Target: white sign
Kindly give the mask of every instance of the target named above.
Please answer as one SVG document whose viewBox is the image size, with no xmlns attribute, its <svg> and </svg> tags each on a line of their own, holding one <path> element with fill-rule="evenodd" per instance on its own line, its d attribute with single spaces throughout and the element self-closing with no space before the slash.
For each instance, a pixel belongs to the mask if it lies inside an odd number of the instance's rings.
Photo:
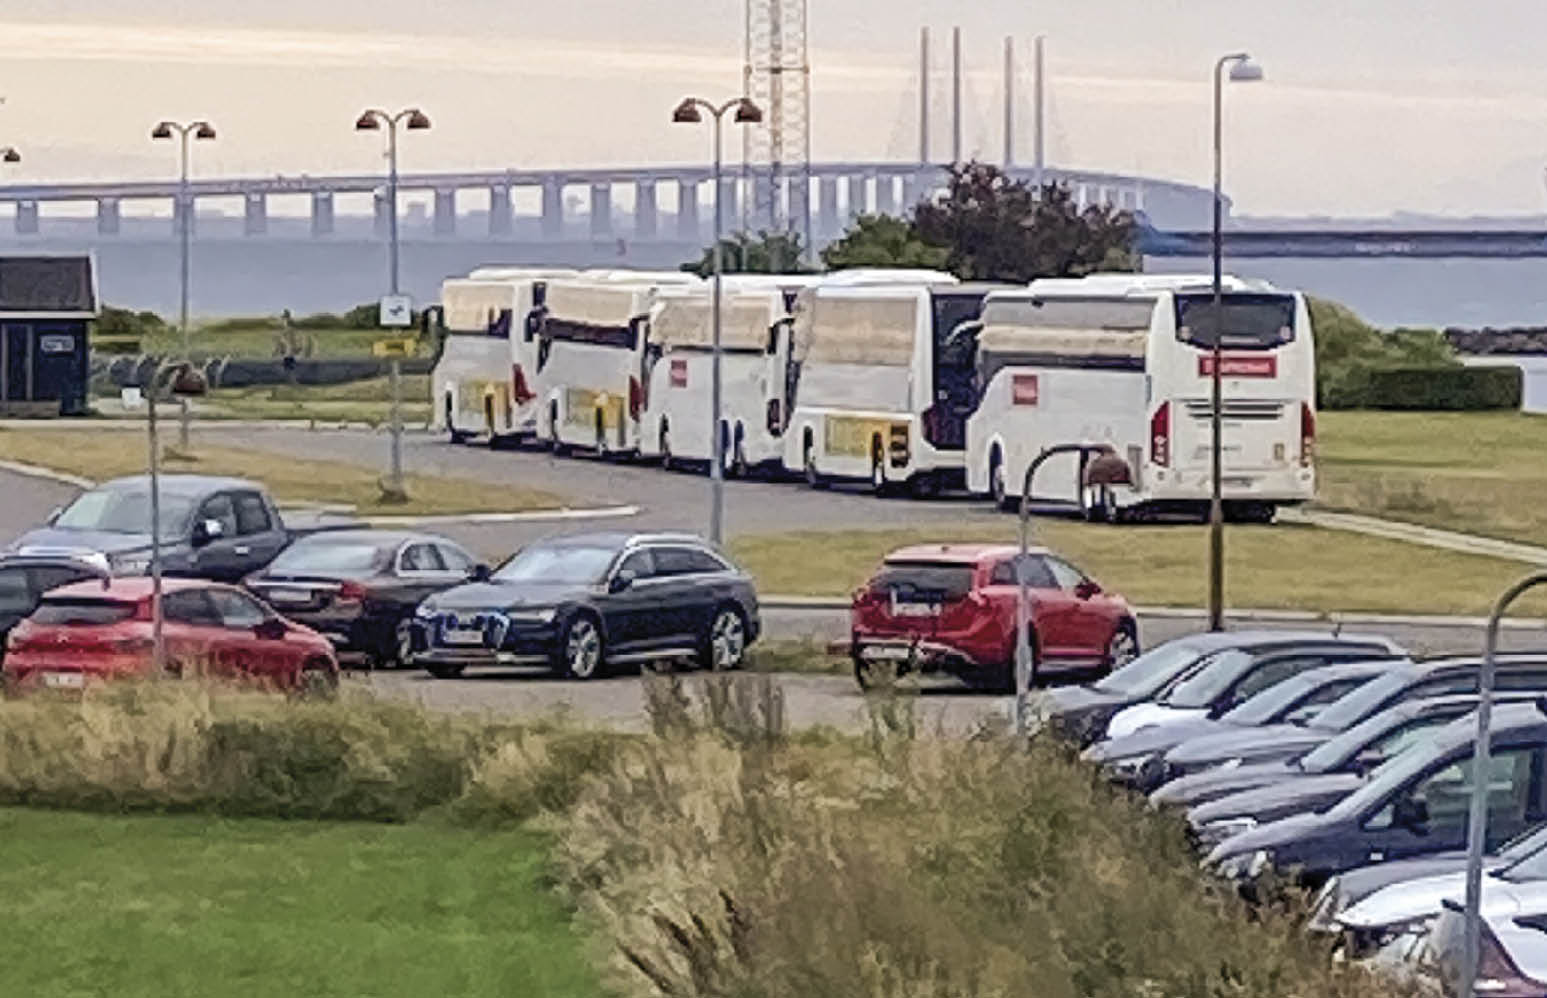
<svg viewBox="0 0 1547 998">
<path fill-rule="evenodd" d="M 412 326 L 412 299 L 406 295 L 387 295 L 382 298 L 380 303 L 379 324 L 384 327 L 406 328 Z"/>
</svg>

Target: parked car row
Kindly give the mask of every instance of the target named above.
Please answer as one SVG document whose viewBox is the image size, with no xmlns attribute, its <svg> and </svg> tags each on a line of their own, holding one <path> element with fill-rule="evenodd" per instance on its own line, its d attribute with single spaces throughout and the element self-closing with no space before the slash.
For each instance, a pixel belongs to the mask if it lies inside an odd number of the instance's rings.
<svg viewBox="0 0 1547 998">
<path fill-rule="evenodd" d="M 1460 902 L 1470 800 L 1477 775 L 1473 764 L 1479 659 L 1465 657 L 1418 660 L 1384 638 L 1358 635 L 1240 632 L 1184 638 L 1155 648 L 1091 686 L 1053 690 L 1046 697 L 1049 730 L 1076 743 L 1114 781 L 1148 795 L 1151 806 L 1180 811 L 1208 869 L 1246 889 L 1268 871 L 1318 891 L 1310 929 L 1331 936 L 1347 958 L 1381 960 L 1436 973 L 1447 995 L 1460 994 Z M 1501 656 L 1487 781 L 1489 870 L 1484 889 L 1484 952 L 1477 993 L 1547 997 L 1547 653 Z"/>
</svg>

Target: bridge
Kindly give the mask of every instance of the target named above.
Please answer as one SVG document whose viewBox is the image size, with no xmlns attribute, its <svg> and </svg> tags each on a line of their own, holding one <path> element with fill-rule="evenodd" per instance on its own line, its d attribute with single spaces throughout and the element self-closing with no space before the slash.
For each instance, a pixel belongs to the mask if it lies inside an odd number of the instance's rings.
<svg viewBox="0 0 1547 998">
<path fill-rule="evenodd" d="M 488 191 L 487 236 L 510 237 L 515 231 L 514 193 L 522 188 L 541 191 L 540 234 L 547 239 L 559 239 L 567 232 L 566 195 L 575 188 L 588 194 L 587 228 L 589 237 L 626 237 L 633 241 L 704 242 L 711 215 L 705 204 L 713 175 L 708 165 L 548 170 L 512 170 L 401 174 L 400 190 L 433 192 L 433 234 L 445 238 L 458 236 L 458 196 L 472 190 Z M 173 234 L 184 212 L 194 209 L 200 199 L 241 197 L 244 201 L 243 233 L 259 237 L 268 233 L 268 199 L 277 195 L 310 195 L 310 235 L 320 239 L 334 234 L 336 194 L 374 194 L 376 231 L 385 234 L 388 217 L 383 175 L 302 176 L 195 179 L 184 188 L 178 181 L 149 181 L 0 185 L 0 203 L 13 204 L 15 233 L 23 237 L 39 234 L 43 204 L 94 201 L 98 235 L 111 237 L 120 234 L 125 201 L 163 201 L 173 205 Z M 944 165 L 912 163 L 846 162 L 812 164 L 809 184 L 791 183 L 784 193 L 794 215 L 810 217 L 813 239 L 821 242 L 840 234 L 852 217 L 862 212 L 898 213 L 945 183 Z M 1079 207 L 1099 203 L 1144 213 L 1166 225 L 1193 224 L 1208 217 L 1210 191 L 1190 185 L 1123 174 L 1048 168 L 1044 179 L 1068 184 Z M 727 227 L 741 228 L 741 212 L 753 183 L 767 183 L 767 177 L 744 179 L 736 167 L 728 167 L 724 180 Z M 675 188 L 675 207 L 670 225 L 664 225 L 659 193 L 663 187 Z M 633 212 L 614 212 L 613 195 L 619 186 L 633 189 Z M 1010 175 L 1032 181 L 1031 168 L 1013 168 Z"/>
</svg>

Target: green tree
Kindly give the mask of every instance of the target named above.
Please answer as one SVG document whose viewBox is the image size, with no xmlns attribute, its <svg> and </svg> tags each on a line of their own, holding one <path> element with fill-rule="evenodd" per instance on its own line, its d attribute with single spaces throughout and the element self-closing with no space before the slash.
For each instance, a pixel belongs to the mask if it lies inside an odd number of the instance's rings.
<svg viewBox="0 0 1547 998">
<path fill-rule="evenodd" d="M 794 232 L 772 233 L 761 231 L 754 237 L 742 232 L 723 237 L 720 241 L 723 273 L 799 273 L 807 270 L 802 261 L 804 249 L 800 235 Z M 704 250 L 699 260 L 683 264 L 681 270 L 705 277 L 713 274 L 713 245 Z"/>
<path fill-rule="evenodd" d="M 947 249 L 924 242 L 908 221 L 898 217 L 881 214 L 864 214 L 859 216 L 841 238 L 824 249 L 821 254 L 825 266 L 831 270 L 867 267 L 876 268 L 938 269 L 945 266 L 949 253 Z"/>
<path fill-rule="evenodd" d="M 1015 180 L 993 166 L 976 162 L 953 167 L 948 189 L 933 199 L 921 202 L 915 209 L 911 228 L 922 242 L 947 249 L 947 267 L 961 278 L 1023 283 L 1039 277 L 1076 277 L 1100 270 L 1137 269 L 1138 259 L 1133 251 L 1134 223 L 1130 213 L 1102 205 L 1091 205 L 1080 211 L 1068 186 L 1057 183 L 1045 185 L 1039 198 L 1031 185 Z"/>
</svg>

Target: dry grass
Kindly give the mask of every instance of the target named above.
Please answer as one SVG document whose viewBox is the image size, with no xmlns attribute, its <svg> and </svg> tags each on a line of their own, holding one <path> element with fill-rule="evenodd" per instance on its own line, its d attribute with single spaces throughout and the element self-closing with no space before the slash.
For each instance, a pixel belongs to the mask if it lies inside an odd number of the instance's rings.
<svg viewBox="0 0 1547 998">
<path fill-rule="evenodd" d="M 199 418 L 276 419 L 311 420 L 328 423 L 349 423 L 383 426 L 389 423 L 391 410 L 390 378 L 375 378 L 336 385 L 284 385 L 212 390 L 200 403 Z M 401 417 L 405 425 L 426 425 L 431 418 L 428 375 L 403 376 L 401 391 Z"/>
<path fill-rule="evenodd" d="M 354 464 L 297 458 L 262 450 L 220 447 L 196 442 L 192 461 L 181 455 L 164 463 L 164 471 L 217 475 L 234 475 L 263 482 L 280 501 L 353 505 L 359 512 L 402 513 L 510 512 L 556 508 L 566 504 L 559 496 L 540 490 L 461 479 L 412 474 L 404 476 L 411 501 L 405 505 L 382 504 L 379 482 L 381 474 Z M 120 429 L 85 430 L 30 428 L 0 430 L 0 458 L 32 464 L 98 480 L 145 473 L 147 458 L 145 437 L 137 432 Z M 175 444 L 175 427 L 169 424 L 167 433 Z"/>
<path fill-rule="evenodd" d="M 1357 411 L 1320 414 L 1320 506 L 1547 546 L 1547 506 L 1540 498 L 1547 490 L 1547 418 L 1511 412 L 1450 413 Z"/>
<path fill-rule="evenodd" d="M 1516 563 L 1313 527 L 1276 525 L 1227 527 L 1227 600 L 1232 606 L 1277 609 L 1484 614 L 1504 587 L 1526 570 Z M 1057 550 L 1101 582 L 1137 604 L 1194 607 L 1206 604 L 1207 529 L 1200 526 L 1148 526 L 1116 528 L 1044 519 L 1037 528 L 1037 540 Z M 1003 526 L 787 533 L 743 536 L 730 541 L 731 551 L 756 578 L 762 592 L 844 596 L 863 582 L 888 551 L 909 544 L 954 541 L 1015 542 L 1015 523 L 1007 516 Z M 1547 600 L 1523 601 L 1520 613 L 1547 613 Z"/>
</svg>

